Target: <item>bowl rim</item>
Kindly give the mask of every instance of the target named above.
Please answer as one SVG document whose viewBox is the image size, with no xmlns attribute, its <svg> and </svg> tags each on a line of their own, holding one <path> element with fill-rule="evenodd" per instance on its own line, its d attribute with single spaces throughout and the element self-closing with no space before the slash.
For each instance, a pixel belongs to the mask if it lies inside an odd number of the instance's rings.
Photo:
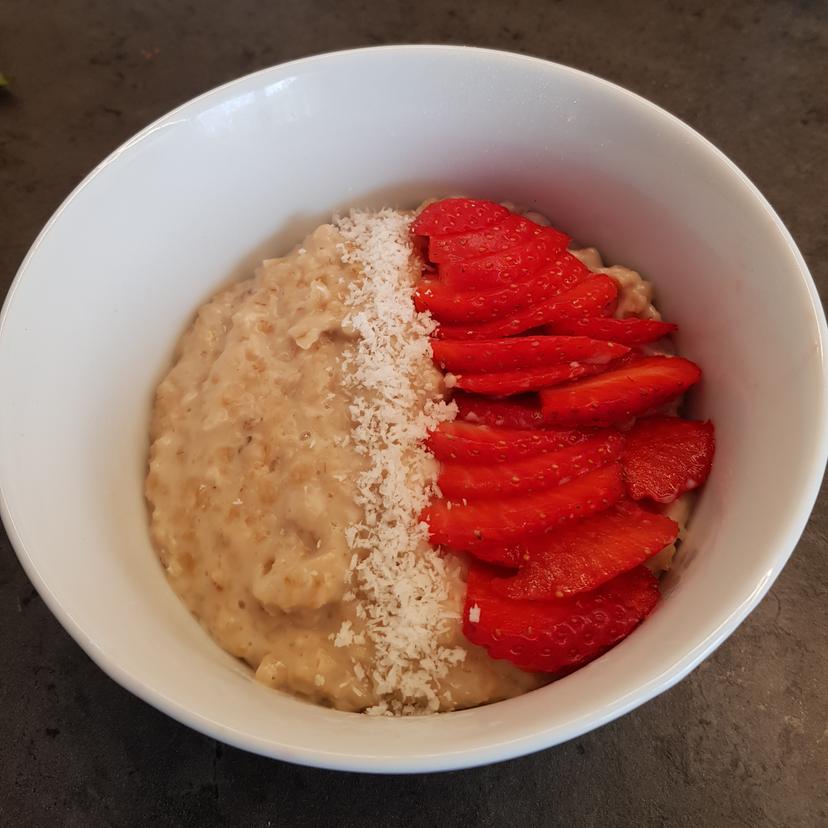
<svg viewBox="0 0 828 828">
<path fill-rule="evenodd" d="M 100 650 L 93 639 L 62 606 L 59 598 L 40 576 L 37 565 L 18 529 L 4 490 L 10 486 L 11 475 L 3 475 L 0 465 L 0 516 L 23 569 L 53 615 L 87 655 L 108 676 L 137 697 L 186 726 L 225 743 L 261 755 L 319 768 L 378 773 L 433 772 L 467 768 L 511 759 L 561 743 L 602 726 L 627 713 L 675 685 L 709 656 L 742 622 L 767 593 L 791 555 L 807 523 L 819 493 L 828 455 L 828 417 L 822 417 L 823 425 L 807 471 L 802 480 L 799 511 L 790 519 L 784 542 L 773 557 L 773 562 L 746 600 L 734 607 L 715 631 L 677 659 L 669 670 L 641 687 L 637 693 L 619 697 L 592 716 L 537 731 L 516 740 L 504 740 L 457 751 L 450 748 L 412 756 L 359 756 L 277 743 L 270 739 L 243 734 L 202 715 L 151 687 Z M 765 197 L 741 169 L 710 141 L 678 117 L 640 95 L 592 73 L 538 57 L 501 50 L 470 46 L 431 44 L 399 44 L 325 52 L 266 67 L 207 90 L 170 110 L 130 137 L 91 170 L 58 207 L 36 237 L 13 278 L 0 313 L 0 340 L 13 307 L 15 293 L 43 242 L 62 215 L 89 184 L 126 151 L 189 110 L 197 109 L 202 103 L 261 77 L 382 52 L 395 54 L 401 58 L 426 53 L 472 55 L 494 62 L 519 64 L 542 71 L 553 69 L 614 93 L 672 123 L 717 159 L 747 190 L 775 226 L 794 259 L 807 292 L 816 327 L 817 348 L 822 377 L 820 404 L 822 412 L 828 411 L 828 362 L 826 358 L 828 326 L 813 278 L 791 234 Z"/>
</svg>

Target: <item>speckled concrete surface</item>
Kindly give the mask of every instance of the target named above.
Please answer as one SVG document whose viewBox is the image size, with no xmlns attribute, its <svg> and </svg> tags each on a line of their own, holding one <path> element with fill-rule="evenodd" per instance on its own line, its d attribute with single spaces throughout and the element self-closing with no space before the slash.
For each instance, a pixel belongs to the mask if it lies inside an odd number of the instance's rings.
<svg viewBox="0 0 828 828">
<path fill-rule="evenodd" d="M 54 620 L 26 580 L 3 533 L 0 543 L 0 825 L 352 825 L 815 826 L 828 824 L 828 499 L 823 495 L 799 547 L 769 596 L 730 640 L 686 681 L 636 712 L 572 743 L 520 760 L 472 771 L 420 777 L 380 778 L 307 770 L 247 755 L 190 732 L 129 695 L 97 670 Z M 828 5 L 824 2 L 574 2 L 448 2 L 394 3 L 141 0 L 70 0 L 64 2 L 0 0 L 0 68 L 11 80 L 11 94 L 0 97 L 0 296 L 39 229 L 62 199 L 96 162 L 147 122 L 194 95 L 251 70 L 303 55 L 353 46 L 395 42 L 460 42 L 532 53 L 585 69 L 635 90 L 683 118 L 722 148 L 763 190 L 792 230 L 825 297 L 828 287 L 825 179 L 828 105 Z"/>
</svg>

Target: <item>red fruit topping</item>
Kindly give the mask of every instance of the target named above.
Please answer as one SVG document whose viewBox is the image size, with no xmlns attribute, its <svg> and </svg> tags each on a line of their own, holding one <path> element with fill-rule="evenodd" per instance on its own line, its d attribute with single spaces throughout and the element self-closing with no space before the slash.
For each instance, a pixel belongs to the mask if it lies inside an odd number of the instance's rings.
<svg viewBox="0 0 828 828">
<path fill-rule="evenodd" d="M 596 274 L 563 293 L 488 323 L 476 325 L 441 325 L 434 335 L 441 339 L 491 339 L 516 335 L 537 327 L 561 320 L 611 314 L 615 307 L 618 293 L 617 284 L 611 277 Z"/>
<path fill-rule="evenodd" d="M 574 521 L 609 508 L 621 498 L 623 490 L 620 466 L 615 463 L 585 474 L 567 484 L 533 494 L 464 503 L 445 500 L 434 500 L 424 511 L 421 517 L 429 526 L 431 542 L 435 545 L 458 549 L 468 549 L 477 544 L 487 542 L 508 542 L 553 529 L 566 522 Z"/>
<path fill-rule="evenodd" d="M 707 478 L 711 467 L 715 450 L 714 426 L 711 422 L 690 421 L 673 417 L 650 417 L 638 421 L 629 433 L 629 441 L 622 460 L 627 490 L 633 499 L 649 498 L 661 503 L 670 503 L 685 492 L 701 486 Z"/>
<path fill-rule="evenodd" d="M 489 201 L 449 199 L 428 206 L 412 224 L 413 240 L 430 273 L 413 291 L 416 310 L 430 312 L 439 324 L 431 341 L 434 363 L 447 373 L 459 419 L 437 426 L 425 443 L 441 464 L 438 485 L 442 495 L 421 512 L 432 544 L 475 557 L 469 569 L 463 628 L 470 641 L 526 670 L 564 675 L 594 659 L 625 637 L 646 617 L 659 600 L 658 581 L 642 564 L 677 540 L 679 525 L 661 513 L 663 506 L 707 480 L 715 449 L 713 424 L 652 415 L 681 396 L 702 378 L 699 367 L 685 358 L 645 355 L 643 347 L 678 330 L 675 324 L 637 318 L 613 319 L 620 289 L 612 277 L 594 273 L 565 249 L 571 239 L 556 229 L 543 227 Z"/>
<path fill-rule="evenodd" d="M 413 221 L 411 227 L 412 234 L 425 236 L 458 234 L 487 228 L 503 220 L 510 213 L 505 207 L 490 201 L 461 198 L 451 198 L 432 203 L 425 208 Z"/>
<path fill-rule="evenodd" d="M 478 544 L 468 551 L 475 559 L 508 569 L 517 570 L 521 563 L 524 552 L 524 545 L 520 543 L 510 544 L 492 543 L 490 544 Z M 462 554 L 461 550 L 458 554 Z"/>
<path fill-rule="evenodd" d="M 508 660 L 524 670 L 553 673 L 568 672 L 593 660 L 631 633 L 656 605 L 660 597 L 657 579 L 644 567 L 638 567 L 617 577 L 590 594 L 548 602 L 510 600 L 499 594 L 494 587 L 497 577 L 491 569 L 474 563 L 469 570 L 463 621 L 463 632 L 470 641 L 486 648 L 491 657 Z"/>
<path fill-rule="evenodd" d="M 435 263 L 444 263 L 480 257 L 510 249 L 540 235 L 545 228 L 519 215 L 511 214 L 496 224 L 484 229 L 463 234 L 448 236 L 432 236 L 429 241 L 428 258 Z"/>
<path fill-rule="evenodd" d="M 630 345 L 644 344 L 656 341 L 678 330 L 678 325 L 654 320 L 648 320 L 632 317 L 624 319 L 594 318 L 571 320 L 562 320 L 547 326 L 546 333 L 579 336 L 586 336 L 598 340 L 605 340 Z"/>
<path fill-rule="evenodd" d="M 461 291 L 449 287 L 437 278 L 424 279 L 417 286 L 414 296 L 415 307 L 419 312 L 430 311 L 439 322 L 469 324 L 479 322 L 487 322 L 506 315 L 517 308 L 529 306 L 550 298 L 589 278 L 592 274 L 578 259 L 565 251 L 561 257 L 524 282 L 516 282 L 504 287 L 481 291 Z"/>
<path fill-rule="evenodd" d="M 566 484 L 588 472 L 614 462 L 620 457 L 625 439 L 619 434 L 611 432 L 605 435 L 594 437 L 560 450 L 496 465 L 466 464 L 454 462 L 442 464 L 438 484 L 443 497 L 456 500 L 464 498 L 479 500 L 535 492 Z"/>
<path fill-rule="evenodd" d="M 572 362 L 560 365 L 553 365 L 541 368 L 523 369 L 518 371 L 461 375 L 455 377 L 456 387 L 471 393 L 501 397 L 515 395 L 559 385 L 580 378 L 600 373 L 606 370 L 606 364 Z"/>
<path fill-rule="evenodd" d="M 506 286 L 514 282 L 525 281 L 556 260 L 564 251 L 569 240 L 565 235 L 549 228 L 542 228 L 542 232 L 528 241 L 507 250 L 463 261 L 443 263 L 438 266 L 438 275 L 448 286 L 460 290 L 488 289 Z"/>
<path fill-rule="evenodd" d="M 701 371 L 693 362 L 679 357 L 652 356 L 643 358 L 607 372 L 563 386 L 542 390 L 540 394 L 544 422 L 561 427 L 606 426 L 616 424 L 655 409 L 680 396 L 701 378 Z"/>
<path fill-rule="evenodd" d="M 460 392 L 454 394 L 453 400 L 458 405 L 458 420 L 474 423 L 513 429 L 536 429 L 546 424 L 537 397 L 533 395 L 511 398 L 507 400 L 490 400 Z"/>
<path fill-rule="evenodd" d="M 613 509 L 560 529 L 543 537 L 508 547 L 498 555 L 493 548 L 489 557 L 505 560 L 518 560 L 519 572 L 512 577 L 494 582 L 495 589 L 510 599 L 553 600 L 593 590 L 622 573 L 641 564 L 675 541 L 680 527 L 670 518 L 646 511 L 629 502 L 620 504 Z"/>
<path fill-rule="evenodd" d="M 554 365 L 572 362 L 605 365 L 629 352 L 629 348 L 623 345 L 577 336 L 528 336 L 517 338 L 504 338 L 480 341 L 432 340 L 432 350 L 435 363 L 444 370 L 455 372 L 493 372 Z"/>
<path fill-rule="evenodd" d="M 442 423 L 427 438 L 426 445 L 439 461 L 470 464 L 502 463 L 556 451 L 576 444 L 599 432 L 571 430 L 520 430 L 472 424 L 457 420 Z"/>
</svg>

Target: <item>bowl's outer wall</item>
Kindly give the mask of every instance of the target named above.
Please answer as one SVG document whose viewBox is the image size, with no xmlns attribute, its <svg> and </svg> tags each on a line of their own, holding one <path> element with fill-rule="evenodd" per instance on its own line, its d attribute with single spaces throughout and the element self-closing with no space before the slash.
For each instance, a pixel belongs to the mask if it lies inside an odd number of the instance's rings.
<svg viewBox="0 0 828 828">
<path fill-rule="evenodd" d="M 330 767 L 388 772 L 446 769 L 503 759 L 569 739 L 633 708 L 681 678 L 728 635 L 763 595 L 791 552 L 812 507 L 826 457 L 824 318 L 802 258 L 775 214 L 739 171 L 695 132 L 641 98 L 583 73 L 534 59 L 460 47 L 394 47 L 310 58 L 257 73 L 207 94 L 168 115 L 123 146 L 75 191 L 41 234 L 8 296 L 0 330 L 0 386 L 16 404 L 0 412 L 0 483 L 4 521 L 27 572 L 61 622 L 100 665 L 129 689 L 177 718 L 231 744 L 289 760 Z M 515 201 L 538 209 L 582 242 L 598 245 L 608 261 L 637 268 L 656 283 L 661 310 L 680 325 L 679 349 L 703 365 L 706 379 L 692 401 L 695 414 L 714 419 L 719 440 L 716 466 L 697 508 L 679 566 L 666 583 L 667 600 L 636 634 L 597 662 L 562 681 L 516 700 L 444 716 L 401 720 L 374 719 L 317 708 L 260 687 L 198 627 L 168 588 L 149 542 L 142 491 L 152 390 L 172 358 L 174 343 L 200 302 L 229 280 L 248 275 L 261 257 L 281 254 L 333 211 L 354 205 L 411 207 L 424 197 L 457 193 Z"/>
</svg>

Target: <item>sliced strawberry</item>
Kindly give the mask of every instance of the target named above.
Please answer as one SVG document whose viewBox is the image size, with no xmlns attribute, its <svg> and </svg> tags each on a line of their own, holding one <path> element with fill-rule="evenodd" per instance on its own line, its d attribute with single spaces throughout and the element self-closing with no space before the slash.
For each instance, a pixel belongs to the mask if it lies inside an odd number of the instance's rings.
<svg viewBox="0 0 828 828">
<path fill-rule="evenodd" d="M 510 214 L 496 224 L 484 229 L 458 235 L 444 236 L 432 236 L 429 241 L 428 258 L 435 263 L 445 263 L 483 256 L 507 250 L 540 235 L 545 228 L 517 214 Z M 561 245 L 565 248 L 569 238 Z"/>
<path fill-rule="evenodd" d="M 546 327 L 546 333 L 590 337 L 597 340 L 606 340 L 627 345 L 646 344 L 660 339 L 678 330 L 678 325 L 654 320 L 648 320 L 632 317 L 627 319 L 594 318 L 561 320 Z"/>
<path fill-rule="evenodd" d="M 459 234 L 482 229 L 494 225 L 509 215 L 509 211 L 500 205 L 490 201 L 461 198 L 451 198 L 435 202 L 427 206 L 413 221 L 411 227 L 411 234 L 424 236 Z"/>
<path fill-rule="evenodd" d="M 434 361 L 440 368 L 453 372 L 493 372 L 554 365 L 573 362 L 605 365 L 629 352 L 629 348 L 623 345 L 579 336 L 528 336 L 517 338 L 503 338 L 481 341 L 433 340 L 431 344 Z"/>
<path fill-rule="evenodd" d="M 495 590 L 496 573 L 488 567 L 473 563 L 469 570 L 463 618 L 463 632 L 470 641 L 486 648 L 491 657 L 508 660 L 524 670 L 553 673 L 568 672 L 593 660 L 631 633 L 656 605 L 660 597 L 657 579 L 644 567 L 638 567 L 617 577 L 591 593 L 554 601 L 518 601 L 505 598 Z"/>
<path fill-rule="evenodd" d="M 464 291 L 502 287 L 515 282 L 525 281 L 558 258 L 565 250 L 568 238 L 557 231 L 542 227 L 542 232 L 533 239 L 504 251 L 458 262 L 443 263 L 438 266 L 438 276 L 450 287 Z"/>
<path fill-rule="evenodd" d="M 490 465 L 474 464 L 470 465 L 454 462 L 442 464 L 438 481 L 439 488 L 445 498 L 457 500 L 466 498 L 479 500 L 535 492 L 566 484 L 588 472 L 616 461 L 620 456 L 625 440 L 619 433 L 611 433 L 594 437 L 560 450 L 506 463 Z"/>
<path fill-rule="evenodd" d="M 486 542 L 506 542 L 551 530 L 563 523 L 579 519 L 611 507 L 624 493 L 619 464 L 615 463 L 586 474 L 567 484 L 538 493 L 469 503 L 435 500 L 423 511 L 422 518 L 429 526 L 431 542 L 435 545 L 458 549 L 469 549 L 476 544 Z"/>
<path fill-rule="evenodd" d="M 466 551 L 478 560 L 506 568 L 517 570 L 528 565 L 531 556 L 536 548 L 544 548 L 548 538 L 560 532 L 565 527 L 560 527 L 554 532 L 536 536 L 530 536 L 520 540 L 504 543 L 500 542 L 489 542 L 475 545 Z M 585 521 L 577 521 L 574 525 L 579 525 Z M 505 594 L 501 588 L 500 593 Z"/>
<path fill-rule="evenodd" d="M 467 551 L 476 559 L 506 569 L 517 570 L 521 563 L 524 549 L 521 543 L 513 544 L 492 543 L 490 544 L 479 544 Z"/>
<path fill-rule="evenodd" d="M 630 442 L 622 460 L 628 493 L 635 499 L 649 498 L 661 503 L 670 503 L 685 492 L 701 486 L 707 478 L 710 471 L 715 450 L 714 428 L 712 423 L 686 420 L 675 417 L 649 417 L 638 421 L 629 433 Z"/>
<path fill-rule="evenodd" d="M 610 277 L 600 274 L 591 277 L 567 291 L 549 299 L 490 322 L 477 325 L 441 325 L 434 335 L 441 339 L 491 339 L 512 336 L 540 326 L 567 319 L 606 315 L 614 310 L 618 294 L 617 283 Z"/>
<path fill-rule="evenodd" d="M 521 430 L 478 425 L 456 420 L 442 423 L 427 438 L 426 445 L 439 461 L 470 464 L 499 463 L 517 460 L 559 450 L 583 441 L 593 433 L 579 430 Z"/>
<path fill-rule="evenodd" d="M 655 409 L 680 396 L 701 378 L 701 371 L 693 362 L 679 357 L 653 356 L 637 360 L 599 375 L 540 392 L 543 422 L 562 427 L 610 426 Z"/>
<path fill-rule="evenodd" d="M 529 429 L 538 429 L 546 424 L 536 395 L 529 395 L 502 400 L 489 400 L 457 391 L 452 398 L 458 408 L 458 420 L 479 424 L 520 430 Z"/>
<path fill-rule="evenodd" d="M 601 364 L 582 362 L 572 362 L 564 364 L 538 368 L 529 368 L 516 371 L 489 373 L 456 375 L 454 380 L 457 387 L 467 392 L 498 397 L 504 397 L 547 388 L 603 372 L 607 368 L 606 364 Z"/>
<path fill-rule="evenodd" d="M 506 597 L 514 599 L 553 600 L 593 590 L 622 573 L 641 564 L 675 541 L 680 527 L 670 518 L 646 511 L 629 502 L 620 504 L 613 509 L 560 529 L 543 537 L 512 546 L 498 556 L 492 551 L 492 557 L 519 561 L 520 571 L 512 577 L 494 582 L 495 589 Z"/>
<path fill-rule="evenodd" d="M 430 311 L 439 322 L 468 324 L 478 322 L 487 322 L 507 314 L 517 308 L 532 305 L 548 299 L 574 286 L 593 275 L 577 258 L 564 251 L 560 257 L 526 281 L 513 283 L 504 287 L 481 291 L 462 291 L 449 287 L 437 278 L 424 279 L 417 286 L 414 296 L 415 307 L 419 312 Z"/>
</svg>

